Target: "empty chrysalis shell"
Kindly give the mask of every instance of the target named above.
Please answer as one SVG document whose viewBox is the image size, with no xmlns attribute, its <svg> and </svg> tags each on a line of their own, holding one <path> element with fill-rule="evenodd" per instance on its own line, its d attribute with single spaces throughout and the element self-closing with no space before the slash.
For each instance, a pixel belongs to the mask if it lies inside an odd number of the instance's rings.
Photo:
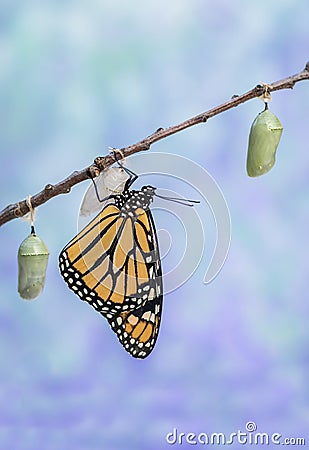
<svg viewBox="0 0 309 450">
<path fill-rule="evenodd" d="M 283 129 L 283 127 L 280 121 L 272 112 L 266 109 L 256 117 L 250 129 L 248 149 L 247 160 L 247 172 L 250 177 L 256 177 L 267 173 L 273 166 L 275 162 L 276 152 L 281 136 Z"/>
<path fill-rule="evenodd" d="M 49 253 L 47 248 L 43 241 L 35 234 L 33 229 L 31 233 L 21 244 L 18 251 L 18 291 L 21 297 L 28 300 L 34 299 L 39 296 L 44 286 Z"/>
<path fill-rule="evenodd" d="M 109 195 L 118 193 L 123 191 L 126 182 L 128 178 L 128 176 L 122 167 L 111 167 L 104 170 L 95 181 L 97 187 L 98 193 L 101 199 L 108 197 Z M 91 184 L 84 196 L 80 209 L 80 216 L 87 216 L 102 209 L 102 204 L 98 199 L 93 185 Z"/>
</svg>

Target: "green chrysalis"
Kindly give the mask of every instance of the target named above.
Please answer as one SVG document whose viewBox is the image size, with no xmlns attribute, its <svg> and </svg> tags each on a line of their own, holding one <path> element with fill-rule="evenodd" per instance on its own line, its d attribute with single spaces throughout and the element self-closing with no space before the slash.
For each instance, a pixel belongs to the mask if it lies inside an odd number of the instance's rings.
<svg viewBox="0 0 309 450">
<path fill-rule="evenodd" d="M 21 297 L 28 300 L 34 299 L 40 295 L 44 286 L 49 253 L 47 248 L 43 241 L 35 234 L 33 225 L 31 228 L 31 233 L 21 244 L 18 251 L 18 291 Z"/>
<path fill-rule="evenodd" d="M 256 177 L 267 173 L 274 165 L 276 156 L 276 152 L 281 136 L 283 129 L 283 127 L 280 121 L 272 112 L 268 110 L 266 106 L 264 111 L 258 114 L 251 126 L 249 137 L 247 160 L 247 172 L 250 177 Z"/>
</svg>

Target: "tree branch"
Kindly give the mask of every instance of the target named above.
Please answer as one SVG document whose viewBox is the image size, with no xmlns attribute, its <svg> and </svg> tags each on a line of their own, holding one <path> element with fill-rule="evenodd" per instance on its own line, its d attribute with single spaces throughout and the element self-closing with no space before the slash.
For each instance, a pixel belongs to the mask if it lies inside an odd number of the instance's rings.
<svg viewBox="0 0 309 450">
<path fill-rule="evenodd" d="M 263 95 L 266 91 L 270 92 L 285 89 L 292 89 L 297 82 L 304 80 L 309 80 L 309 60 L 304 69 L 299 73 L 267 85 L 258 85 L 249 91 L 241 95 L 235 95 L 228 101 L 220 105 L 176 125 L 164 129 L 160 128 L 152 134 L 144 139 L 130 146 L 120 149 L 124 158 L 138 152 L 150 149 L 151 145 L 160 140 L 200 123 L 205 123 L 210 118 L 259 96 Z M 92 165 L 80 171 L 75 171 L 65 179 L 54 185 L 47 184 L 43 190 L 31 197 L 31 204 L 34 209 L 54 197 L 61 194 L 69 193 L 72 187 L 77 184 L 88 179 L 98 176 L 100 172 L 114 163 L 114 159 L 111 154 L 103 157 L 97 157 Z M 22 201 L 9 205 L 0 212 L 0 226 L 9 221 L 18 217 L 21 217 L 29 212 L 29 208 L 25 199 Z"/>
</svg>

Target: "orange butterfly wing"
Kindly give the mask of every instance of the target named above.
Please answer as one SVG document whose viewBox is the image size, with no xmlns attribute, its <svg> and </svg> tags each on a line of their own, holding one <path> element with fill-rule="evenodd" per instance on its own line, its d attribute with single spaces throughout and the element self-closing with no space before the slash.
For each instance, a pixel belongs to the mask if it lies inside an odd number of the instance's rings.
<svg viewBox="0 0 309 450">
<path fill-rule="evenodd" d="M 149 209 L 144 210 L 139 199 L 140 191 L 131 191 L 133 210 L 129 205 L 126 212 L 117 204 L 108 204 L 77 236 L 72 239 L 62 251 L 59 257 L 59 264 L 61 273 L 69 287 L 83 300 L 88 302 L 99 312 L 106 317 L 125 349 L 133 356 L 142 358 L 147 356 L 154 347 L 159 329 L 163 295 L 161 266 L 157 239 L 153 219 Z"/>
</svg>

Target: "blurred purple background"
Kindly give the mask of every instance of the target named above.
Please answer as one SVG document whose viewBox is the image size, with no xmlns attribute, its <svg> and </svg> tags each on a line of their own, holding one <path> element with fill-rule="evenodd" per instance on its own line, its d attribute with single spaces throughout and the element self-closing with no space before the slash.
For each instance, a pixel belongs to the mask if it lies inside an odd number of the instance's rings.
<svg viewBox="0 0 309 450">
<path fill-rule="evenodd" d="M 203 276 L 214 246 L 213 223 L 205 223 L 206 252 L 198 269 L 187 283 L 166 297 L 159 341 L 150 357 L 143 361 L 135 360 L 124 351 L 102 317 L 68 290 L 58 271 L 58 253 L 76 232 L 78 209 L 88 184 L 77 185 L 70 194 L 55 198 L 37 210 L 37 231 L 51 251 L 44 294 L 35 302 L 22 302 L 17 293 L 17 249 L 30 230 L 27 224 L 18 219 L 1 227 L 0 242 L 1 305 L 0 312 L 0 448 L 6 450 L 158 449 L 170 447 L 164 437 L 176 427 L 180 432 L 207 433 L 244 431 L 246 422 L 254 420 L 260 432 L 279 433 L 286 437 L 305 437 L 309 443 L 308 341 L 309 337 L 308 265 L 309 176 L 308 127 L 309 82 L 301 82 L 293 90 L 274 93 L 270 109 L 281 119 L 284 129 L 274 170 L 259 179 L 248 179 L 245 168 L 248 133 L 253 119 L 264 106 L 256 99 L 153 146 L 154 151 L 178 154 L 196 161 L 214 177 L 227 199 L 232 221 L 231 249 L 222 271 L 210 285 L 203 285 Z M 129 4 L 116 0 L 22 2 L 2 0 L 0 8 L 0 95 L 1 203 L 3 207 L 66 177 L 70 172 L 88 166 L 96 156 L 107 154 L 108 146 L 121 147 L 134 143 L 161 127 L 169 126 L 212 107 L 263 82 L 271 82 L 302 70 L 309 57 L 309 3 L 286 0 L 241 2 L 189 0 L 164 2 L 133 0 Z"/>
</svg>

